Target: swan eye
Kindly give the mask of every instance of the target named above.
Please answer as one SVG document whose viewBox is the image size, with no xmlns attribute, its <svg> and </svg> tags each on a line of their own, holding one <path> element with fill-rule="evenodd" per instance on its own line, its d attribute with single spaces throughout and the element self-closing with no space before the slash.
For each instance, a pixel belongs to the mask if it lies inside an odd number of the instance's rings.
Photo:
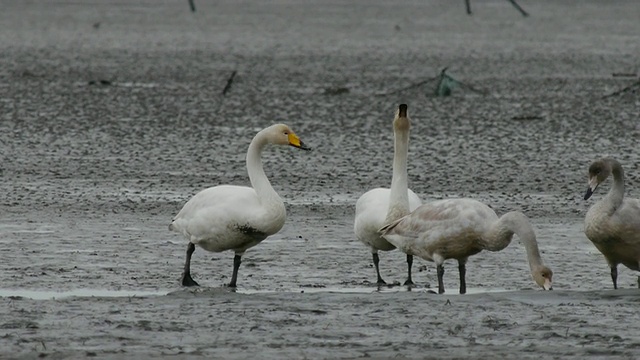
<svg viewBox="0 0 640 360">
<path fill-rule="evenodd" d="M 284 135 L 288 135 L 289 134 L 288 131 L 284 131 L 283 133 Z"/>
</svg>

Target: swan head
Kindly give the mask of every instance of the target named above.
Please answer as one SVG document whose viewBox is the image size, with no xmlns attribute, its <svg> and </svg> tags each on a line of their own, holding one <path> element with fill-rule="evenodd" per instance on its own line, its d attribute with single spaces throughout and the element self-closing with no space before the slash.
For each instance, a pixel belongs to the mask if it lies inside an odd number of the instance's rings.
<svg viewBox="0 0 640 360">
<path fill-rule="evenodd" d="M 551 269 L 543 265 L 536 268 L 533 273 L 533 277 L 535 282 L 541 287 L 545 290 L 553 290 L 552 285 L 552 279 L 553 273 Z"/>
<path fill-rule="evenodd" d="M 410 127 L 410 123 L 408 115 L 408 108 L 406 104 L 400 104 L 395 116 L 393 123 L 394 131 L 398 131 L 405 132 L 409 131 Z"/>
<path fill-rule="evenodd" d="M 611 167 L 609 163 L 605 159 L 601 159 L 592 163 L 589 168 L 589 185 L 584 197 L 585 200 L 589 199 L 595 191 L 599 185 L 607 179 L 611 172 Z"/>
<path fill-rule="evenodd" d="M 300 139 L 287 125 L 283 124 L 276 124 L 266 129 L 266 137 L 268 142 L 272 144 L 279 145 L 287 145 L 295 147 L 301 149 L 309 151 L 311 148 L 305 145 Z"/>
</svg>

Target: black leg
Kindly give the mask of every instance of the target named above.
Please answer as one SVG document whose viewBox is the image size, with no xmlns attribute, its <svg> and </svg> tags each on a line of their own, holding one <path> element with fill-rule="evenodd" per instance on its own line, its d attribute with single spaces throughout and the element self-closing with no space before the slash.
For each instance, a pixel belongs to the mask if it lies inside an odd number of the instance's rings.
<svg viewBox="0 0 640 360">
<path fill-rule="evenodd" d="M 617 289 L 617 265 L 612 265 L 611 268 L 611 276 L 613 283 L 614 289 Z"/>
<path fill-rule="evenodd" d="M 408 277 L 404 284 L 405 285 L 410 286 L 414 285 L 413 281 L 412 280 L 412 275 L 411 270 L 412 272 L 413 256 L 408 254 L 407 253 L 406 258 L 408 269 Z"/>
<path fill-rule="evenodd" d="M 441 294 L 445 292 L 443 280 L 444 272 L 444 268 L 443 264 L 438 264 L 440 265 L 437 265 L 438 288 L 438 293 Z"/>
<path fill-rule="evenodd" d="M 460 286 L 460 294 L 465 294 L 466 292 L 466 281 L 465 277 L 466 273 L 466 265 L 465 261 L 459 260 L 459 266 Z"/>
<path fill-rule="evenodd" d="M 190 272 L 190 263 L 192 255 L 195 250 L 195 246 L 191 241 L 188 245 L 186 256 L 186 260 L 185 262 L 182 280 L 182 285 L 190 287 L 191 286 L 200 286 L 197 282 L 192 279 Z"/>
<path fill-rule="evenodd" d="M 470 0 L 465 0 L 467 14 L 470 15 L 472 14 L 470 4 Z"/>
<path fill-rule="evenodd" d="M 387 283 L 381 278 L 379 270 L 379 257 L 377 253 L 373 253 L 372 255 L 374 264 L 376 270 L 377 276 L 377 284 L 379 285 L 383 285 Z"/>
<path fill-rule="evenodd" d="M 508 0 L 522 15 L 524 17 L 528 17 L 529 15 L 528 13 L 517 4 L 515 0 Z"/>
<path fill-rule="evenodd" d="M 236 254 L 234 257 L 234 264 L 232 278 L 228 286 L 231 287 L 235 288 L 236 286 L 238 270 L 240 266 L 241 262 L 241 255 Z"/>
</svg>

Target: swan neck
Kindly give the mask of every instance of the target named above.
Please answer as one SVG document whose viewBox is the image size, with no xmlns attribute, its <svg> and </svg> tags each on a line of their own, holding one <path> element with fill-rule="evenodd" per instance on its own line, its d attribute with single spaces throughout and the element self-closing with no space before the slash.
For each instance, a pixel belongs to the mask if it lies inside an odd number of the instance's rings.
<svg viewBox="0 0 640 360">
<path fill-rule="evenodd" d="M 247 172 L 252 186 L 262 203 L 266 202 L 281 201 L 279 196 L 272 187 L 264 171 L 261 158 L 262 151 L 268 143 L 265 132 L 261 131 L 254 137 L 249 146 L 246 159 Z"/>
<path fill-rule="evenodd" d="M 410 210 L 409 204 L 408 189 L 407 162 L 408 153 L 409 131 L 397 130 L 394 133 L 394 149 L 393 172 L 390 190 L 390 195 L 389 208 L 387 214 L 387 222 L 393 221 L 409 214 Z"/>
<path fill-rule="evenodd" d="M 525 247 L 526 253 L 532 274 L 536 268 L 543 265 L 536 239 L 535 233 L 526 216 L 520 212 L 514 211 L 503 215 L 493 226 L 490 233 L 495 235 L 493 239 L 489 239 L 497 250 L 489 249 L 487 250 L 498 251 L 504 249 L 511 241 L 513 234 L 516 234 Z"/>
<path fill-rule="evenodd" d="M 613 176 L 613 185 L 607 195 L 607 199 L 614 209 L 617 209 L 621 204 L 623 200 L 624 194 L 624 171 L 621 165 L 618 161 L 609 158 L 609 164 L 611 167 L 611 172 Z"/>
</svg>

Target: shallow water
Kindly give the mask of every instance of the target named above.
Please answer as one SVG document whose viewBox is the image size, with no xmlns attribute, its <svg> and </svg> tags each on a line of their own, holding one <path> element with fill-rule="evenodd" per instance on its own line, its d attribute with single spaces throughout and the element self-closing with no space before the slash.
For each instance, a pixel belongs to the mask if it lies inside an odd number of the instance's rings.
<svg viewBox="0 0 640 360">
<path fill-rule="evenodd" d="M 331 359 L 344 358 L 638 359 L 640 348 L 638 273 L 619 267 L 619 290 L 613 291 L 606 262 L 581 231 L 586 210 L 606 192 L 607 183 L 588 201 L 583 201 L 588 163 L 603 154 L 617 157 L 625 167 L 628 195 L 638 197 L 640 165 L 637 91 L 603 99 L 633 81 L 610 76 L 614 72 L 637 72 L 640 25 L 636 1 L 582 1 L 580 6 L 549 1 L 521 3 L 533 15 L 523 20 L 506 0 L 473 1 L 474 17 L 467 16 L 462 5 L 447 1 L 371 2 L 294 3 L 262 2 L 200 2 L 194 15 L 183 2 L 92 3 L 52 1 L 6 3 L 0 19 L 0 205 L 0 358 L 50 359 L 197 358 Z M 499 215 L 515 209 L 526 213 L 535 228 L 543 261 L 554 270 L 554 291 L 539 291 L 531 278 L 524 250 L 517 238 L 501 253 L 484 252 L 468 259 L 467 295 L 458 295 L 457 263 L 445 263 L 445 295 L 434 294 L 434 264 L 416 258 L 413 269 L 414 289 L 401 286 L 406 276 L 405 256 L 397 251 L 380 253 L 382 277 L 393 286 L 377 287 L 370 252 L 353 237 L 354 202 L 366 189 L 389 185 L 392 154 L 391 118 L 398 103 L 408 103 L 412 126 L 408 168 L 410 187 L 425 200 L 469 196 L 491 205 Z M 287 205 L 288 220 L 283 230 L 245 253 L 235 292 L 225 286 L 231 275 L 233 255 L 195 250 L 191 272 L 202 288 L 184 289 L 179 284 L 186 248 L 186 241 L 166 228 L 187 198 L 205 187 L 222 183 L 248 185 L 244 161 L 247 145 L 256 131 L 274 122 L 287 122 L 313 150 L 271 149 L 264 154 L 265 171 Z M 485 95 L 458 89 L 449 98 L 433 98 L 429 86 L 378 96 L 434 76 L 446 65 L 455 78 L 489 92 Z M 231 90 L 224 98 L 220 93 L 232 71 L 238 71 Z M 341 95 L 326 95 L 326 88 L 349 88 Z M 113 85 L 88 85 L 106 79 Z"/>
<path fill-rule="evenodd" d="M 17 298 L 25 298 L 35 300 L 58 300 L 73 297 L 95 297 L 99 298 L 120 297 L 135 297 L 158 296 L 166 295 L 170 291 L 149 291 L 127 290 L 90 289 L 75 289 L 64 291 L 28 290 L 27 289 L 0 289 L 0 297 Z"/>
</svg>

